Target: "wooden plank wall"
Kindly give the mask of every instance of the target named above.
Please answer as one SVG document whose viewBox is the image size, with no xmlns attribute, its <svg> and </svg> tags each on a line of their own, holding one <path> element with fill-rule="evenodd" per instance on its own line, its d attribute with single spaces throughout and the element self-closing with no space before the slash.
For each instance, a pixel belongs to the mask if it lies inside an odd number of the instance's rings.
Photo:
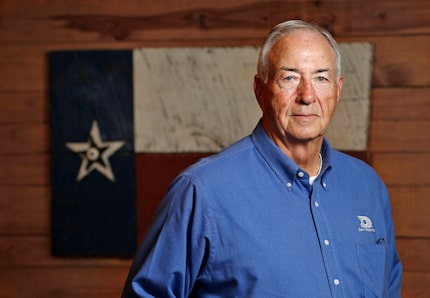
<svg viewBox="0 0 430 298">
<path fill-rule="evenodd" d="M 372 95 L 372 111 L 369 148 L 373 165 L 388 185 L 391 195 L 399 249 L 405 268 L 403 297 L 430 297 L 430 173 L 430 17 L 430 0 L 392 0 L 380 1 L 368 0 L 266 1 L 262 0 L 210 1 L 186 0 L 102 0 L 24 1 L 0 0 L 0 189 L 0 297 L 119 297 L 131 260 L 107 259 L 63 259 L 50 257 L 49 231 L 50 227 L 49 204 L 50 199 L 49 162 L 49 108 L 47 90 L 47 53 L 52 50 L 67 49 L 119 49 L 150 46 L 223 46 L 260 45 L 265 34 L 273 25 L 286 19 L 297 18 L 318 22 L 331 30 L 337 39 L 342 42 L 369 41 L 375 45 L 375 59 Z"/>
</svg>

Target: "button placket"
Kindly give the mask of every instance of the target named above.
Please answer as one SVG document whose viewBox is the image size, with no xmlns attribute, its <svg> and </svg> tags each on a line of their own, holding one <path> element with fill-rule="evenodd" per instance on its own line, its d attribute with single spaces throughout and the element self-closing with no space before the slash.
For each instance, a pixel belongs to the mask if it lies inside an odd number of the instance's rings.
<svg viewBox="0 0 430 298">
<path fill-rule="evenodd" d="M 326 228 L 328 228 L 324 214 L 324 209 L 321 204 L 326 196 L 327 188 L 327 182 L 320 181 L 319 187 L 314 187 L 314 191 L 312 195 L 312 212 L 314 217 L 314 221 L 316 229 L 318 236 L 321 240 L 321 252 L 323 257 L 326 261 L 325 264 L 327 272 L 327 276 L 331 282 L 332 287 L 341 290 L 341 281 L 335 259 L 336 258 L 334 248 L 331 241 L 330 236 L 330 231 Z"/>
</svg>

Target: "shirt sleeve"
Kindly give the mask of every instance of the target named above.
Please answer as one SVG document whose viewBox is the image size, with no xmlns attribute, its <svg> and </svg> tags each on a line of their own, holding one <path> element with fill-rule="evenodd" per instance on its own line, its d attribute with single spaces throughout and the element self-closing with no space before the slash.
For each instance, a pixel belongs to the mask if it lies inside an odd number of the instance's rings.
<svg viewBox="0 0 430 298">
<path fill-rule="evenodd" d="M 198 190 L 189 177 L 181 176 L 174 181 L 158 209 L 153 222 L 135 258 L 125 285 L 122 298 L 137 297 L 188 297 L 193 287 L 200 270 L 203 266 L 206 253 L 209 248 L 209 239 L 210 231 L 205 209 Z"/>
<path fill-rule="evenodd" d="M 383 196 L 386 202 L 385 209 L 385 216 L 387 223 L 388 233 L 389 237 L 388 242 L 388 264 L 387 262 L 388 270 L 388 295 L 385 296 L 394 298 L 401 297 L 402 271 L 402 264 L 396 249 L 395 240 L 394 225 L 393 225 L 391 209 L 388 192 L 385 186 L 383 186 Z"/>
</svg>

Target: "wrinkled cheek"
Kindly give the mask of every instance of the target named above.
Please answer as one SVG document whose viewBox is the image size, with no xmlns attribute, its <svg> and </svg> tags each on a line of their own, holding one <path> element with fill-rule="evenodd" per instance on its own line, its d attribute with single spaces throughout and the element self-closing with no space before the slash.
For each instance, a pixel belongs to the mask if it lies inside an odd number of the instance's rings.
<svg viewBox="0 0 430 298">
<path fill-rule="evenodd" d="M 278 128 L 278 130 L 285 131 L 286 131 L 289 126 L 289 122 L 288 111 L 287 107 L 284 105 L 277 105 L 276 108 L 273 109 L 273 116 L 272 114 L 273 121 L 277 124 L 275 124 Z"/>
<path fill-rule="evenodd" d="M 269 110 L 267 112 L 274 118 L 278 120 L 282 119 L 284 117 L 286 109 L 285 105 L 282 104 L 282 103 L 275 101 L 270 105 L 270 106 Z"/>
<path fill-rule="evenodd" d="M 266 97 L 267 99 L 265 103 L 265 107 L 263 111 L 266 115 L 266 117 L 270 117 L 273 121 L 279 122 L 279 121 L 283 122 L 287 115 L 287 113 L 289 109 L 288 95 L 282 92 L 273 92 Z"/>
</svg>

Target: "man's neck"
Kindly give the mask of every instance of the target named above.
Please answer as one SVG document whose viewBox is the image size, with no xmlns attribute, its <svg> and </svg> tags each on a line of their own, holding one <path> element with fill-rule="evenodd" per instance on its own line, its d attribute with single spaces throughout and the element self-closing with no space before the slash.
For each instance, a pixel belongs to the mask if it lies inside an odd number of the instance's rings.
<svg viewBox="0 0 430 298">
<path fill-rule="evenodd" d="M 315 139 L 306 141 L 288 140 L 287 139 L 281 140 L 270 134 L 268 134 L 269 136 L 282 151 L 291 159 L 302 169 L 307 172 L 311 176 L 315 175 L 318 173 L 320 166 L 320 153 L 322 145 L 323 140 L 322 136 Z"/>
</svg>

